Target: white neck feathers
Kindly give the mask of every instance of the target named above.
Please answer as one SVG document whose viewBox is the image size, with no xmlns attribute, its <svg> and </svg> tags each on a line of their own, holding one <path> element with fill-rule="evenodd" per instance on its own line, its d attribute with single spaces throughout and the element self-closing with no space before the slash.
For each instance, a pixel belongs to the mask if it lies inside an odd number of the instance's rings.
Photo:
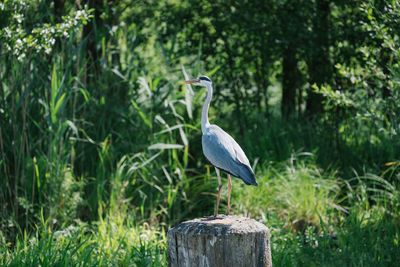
<svg viewBox="0 0 400 267">
<path fill-rule="evenodd" d="M 202 133 L 205 134 L 207 129 L 210 125 L 208 118 L 208 112 L 211 100 L 212 99 L 213 89 L 211 84 L 207 84 L 206 89 L 207 87 L 207 97 L 204 103 L 202 111 L 201 121 L 201 125 Z"/>
</svg>

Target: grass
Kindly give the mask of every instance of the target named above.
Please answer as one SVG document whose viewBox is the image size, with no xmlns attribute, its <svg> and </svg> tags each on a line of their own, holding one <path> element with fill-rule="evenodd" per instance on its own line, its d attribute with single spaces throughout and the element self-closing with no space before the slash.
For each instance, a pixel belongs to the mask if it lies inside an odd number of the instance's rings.
<svg viewBox="0 0 400 267">
<path fill-rule="evenodd" d="M 51 230 L 46 222 L 38 228 L 35 234 L 31 236 L 24 234 L 19 236 L 15 244 L 10 248 L 3 244 L 0 249 L 0 265 L 5 266 L 114 266 L 161 266 L 166 264 L 166 235 L 164 231 L 155 229 L 147 224 L 140 226 L 135 226 L 127 220 L 113 216 L 112 219 L 100 220 L 98 223 L 91 225 L 82 224 L 78 226 L 70 226 L 58 231 Z"/>
<path fill-rule="evenodd" d="M 278 266 L 391 266 L 394 262 L 398 262 L 400 258 L 400 249 L 398 241 L 399 233 L 399 228 L 398 221 L 387 215 L 385 216 L 374 214 L 371 217 L 365 218 L 365 211 L 353 211 L 349 216 L 338 225 L 323 225 L 328 228 L 320 232 L 311 227 L 307 228 L 302 235 L 297 235 L 290 232 L 285 232 L 280 235 L 275 235 L 273 239 L 273 251 L 274 263 Z"/>
<path fill-rule="evenodd" d="M 400 261 L 400 212 L 398 208 L 399 190 L 376 176 L 355 177 L 352 185 L 337 178 L 336 172 L 322 171 L 314 166 L 312 156 L 298 155 L 296 160 L 270 166 L 258 172 L 259 187 L 247 187 L 238 181 L 233 179 L 232 213 L 253 217 L 266 224 L 271 230 L 273 265 L 278 266 L 387 266 Z M 43 220 L 33 234 L 21 233 L 14 244 L 2 242 L 0 250 L 0 264 L 7 266 L 71 266 L 108 266 L 112 265 L 125 266 L 167 266 L 166 243 L 166 234 L 167 226 L 158 228 L 147 223 L 138 223 L 127 206 L 116 199 L 115 205 L 111 205 L 106 213 L 101 215 L 99 221 L 89 224 L 78 221 L 55 231 L 53 222 Z M 349 187 L 349 194 L 344 198 L 339 195 L 340 187 Z M 226 194 L 221 205 L 226 204 Z M 374 194 L 365 194 L 373 189 Z"/>
<path fill-rule="evenodd" d="M 246 187 L 238 184 L 243 192 L 237 195 L 239 206 L 239 210 L 253 217 L 265 218 L 267 212 L 273 212 L 286 219 L 294 229 L 302 230 L 309 225 L 320 225 L 321 219 L 325 224 L 328 219 L 328 214 L 335 210 L 344 210 L 340 205 L 339 196 L 340 188 L 334 172 L 330 171 L 325 171 L 319 168 L 307 158 L 314 158 L 312 154 L 302 153 L 297 155 L 293 155 L 289 161 L 278 164 L 267 164 L 258 167 L 265 169 L 258 178 L 259 186 L 255 188 Z"/>
</svg>

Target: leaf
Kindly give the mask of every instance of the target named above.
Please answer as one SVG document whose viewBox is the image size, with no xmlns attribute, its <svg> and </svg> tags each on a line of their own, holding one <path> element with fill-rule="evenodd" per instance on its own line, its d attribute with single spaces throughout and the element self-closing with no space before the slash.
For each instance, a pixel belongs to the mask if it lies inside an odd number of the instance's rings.
<svg viewBox="0 0 400 267">
<path fill-rule="evenodd" d="M 148 164 L 156 158 L 162 153 L 160 152 L 157 153 L 147 160 L 143 162 L 140 166 L 140 168 L 141 168 Z"/>
<path fill-rule="evenodd" d="M 160 123 L 164 125 L 168 128 L 169 128 L 169 126 L 166 122 L 160 115 L 156 115 L 155 118 L 155 120 L 159 121 Z"/>
<path fill-rule="evenodd" d="M 36 157 L 33 157 L 33 161 L 35 170 L 36 179 L 38 190 L 40 190 L 41 185 L 40 181 L 39 170 Z"/>
<path fill-rule="evenodd" d="M 162 80 L 162 77 L 159 77 L 157 78 L 151 82 L 151 88 L 153 91 L 156 87 L 157 88 L 158 83 Z"/>
<path fill-rule="evenodd" d="M 76 126 L 72 121 L 68 120 L 66 122 L 73 131 L 75 135 L 79 138 L 79 134 L 78 130 Z"/>
<path fill-rule="evenodd" d="M 185 103 L 188 115 L 191 120 L 193 116 L 192 106 L 194 93 L 190 84 L 186 84 L 185 87 L 187 89 L 185 92 Z M 184 65 L 182 65 L 182 71 L 184 75 L 186 81 L 190 79 L 188 75 L 185 70 Z"/>
<path fill-rule="evenodd" d="M 56 121 L 56 117 L 59 110 L 64 101 L 64 99 L 66 95 L 66 93 L 63 93 L 59 99 L 58 99 L 54 109 L 52 113 L 52 120 L 54 124 Z"/>
<path fill-rule="evenodd" d="M 161 131 L 154 134 L 154 135 L 158 135 L 168 132 L 172 132 L 172 130 L 173 130 L 184 127 L 184 125 L 182 124 L 178 124 L 176 125 L 171 127 L 167 127 L 167 129 Z"/>
<path fill-rule="evenodd" d="M 132 98 L 131 102 L 135 109 L 138 111 L 139 115 L 142 119 L 146 125 L 148 125 L 151 129 L 152 127 L 150 120 L 147 117 L 141 110 L 140 108 Z"/>
<path fill-rule="evenodd" d="M 138 82 L 140 86 L 141 89 L 147 92 L 149 97 L 151 97 L 152 93 L 149 86 L 147 81 L 145 77 L 139 77 Z"/>
<path fill-rule="evenodd" d="M 184 151 L 183 157 L 184 169 L 188 168 L 187 167 L 189 156 L 189 149 L 188 151 L 189 147 L 187 146 L 185 146 Z"/>
<path fill-rule="evenodd" d="M 175 117 L 181 119 L 179 120 L 184 120 L 184 118 L 177 113 L 174 106 L 172 102 L 169 102 L 169 105 L 173 113 L 173 114 Z"/>
<path fill-rule="evenodd" d="M 162 143 L 159 143 L 152 145 L 149 147 L 148 148 L 149 150 L 160 149 L 180 149 L 184 148 L 184 146 L 179 144 L 168 144 Z"/>
<path fill-rule="evenodd" d="M 207 75 L 205 76 L 211 76 L 217 72 L 221 67 L 221 65 L 217 66 L 213 69 L 205 74 Z"/>
<path fill-rule="evenodd" d="M 121 73 L 117 68 L 113 68 L 111 71 L 119 77 L 124 80 L 126 80 L 126 77 L 122 74 Z"/>
<path fill-rule="evenodd" d="M 181 126 L 179 129 L 179 131 L 182 139 L 182 143 L 183 141 L 184 146 L 188 146 L 188 140 L 186 136 L 184 131 L 183 130 Z"/>
<path fill-rule="evenodd" d="M 170 184 L 174 183 L 173 182 L 171 177 L 168 172 L 164 166 L 162 166 L 162 169 L 166 177 Z"/>
<path fill-rule="evenodd" d="M 54 104 L 56 97 L 58 88 L 58 84 L 57 73 L 56 66 L 54 65 L 52 74 L 51 85 L 51 105 L 54 106 Z"/>
<path fill-rule="evenodd" d="M 80 89 L 80 91 L 84 98 L 86 103 L 90 102 L 89 101 L 88 91 L 87 91 L 84 89 Z"/>
</svg>

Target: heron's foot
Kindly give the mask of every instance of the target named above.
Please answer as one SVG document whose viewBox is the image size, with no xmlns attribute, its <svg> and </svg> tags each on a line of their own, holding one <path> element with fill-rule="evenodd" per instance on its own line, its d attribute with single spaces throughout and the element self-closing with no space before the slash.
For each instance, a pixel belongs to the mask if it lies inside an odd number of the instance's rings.
<svg viewBox="0 0 400 267">
<path fill-rule="evenodd" d="M 226 216 L 230 216 L 228 215 L 230 214 L 228 210 L 225 214 Z"/>
<path fill-rule="evenodd" d="M 215 214 L 211 216 L 206 216 L 202 218 L 202 221 L 220 220 L 224 219 L 225 215 L 223 214 Z"/>
<path fill-rule="evenodd" d="M 214 215 L 210 215 L 212 216 L 205 216 L 200 220 L 205 221 L 211 221 L 216 219 L 217 217 Z"/>
</svg>

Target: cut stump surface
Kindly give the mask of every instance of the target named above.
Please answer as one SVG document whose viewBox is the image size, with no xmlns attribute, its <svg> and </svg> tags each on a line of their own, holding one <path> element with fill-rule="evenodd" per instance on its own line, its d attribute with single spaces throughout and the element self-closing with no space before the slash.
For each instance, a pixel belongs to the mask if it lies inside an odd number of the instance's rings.
<svg viewBox="0 0 400 267">
<path fill-rule="evenodd" d="M 198 267 L 203 266 L 231 266 L 235 267 L 246 266 L 272 266 L 270 244 L 270 233 L 268 228 L 264 225 L 252 219 L 239 216 L 231 216 L 219 215 L 215 220 L 211 217 L 200 218 L 183 222 L 169 231 L 167 235 L 168 241 L 168 257 L 169 265 L 173 267 L 194 266 Z"/>
</svg>

